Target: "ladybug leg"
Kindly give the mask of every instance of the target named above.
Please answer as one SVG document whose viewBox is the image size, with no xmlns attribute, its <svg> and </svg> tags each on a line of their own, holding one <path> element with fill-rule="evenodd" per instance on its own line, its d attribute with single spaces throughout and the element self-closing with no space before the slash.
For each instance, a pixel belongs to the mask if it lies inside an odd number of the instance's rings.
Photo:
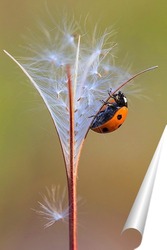
<svg viewBox="0 0 167 250">
<path fill-rule="evenodd" d="M 94 117 L 95 119 L 96 115 L 92 115 L 87 118 L 91 118 Z"/>
<path fill-rule="evenodd" d="M 107 101 L 101 100 L 101 101 L 104 105 L 111 106 L 115 106 L 113 104 Z"/>
<path fill-rule="evenodd" d="M 111 87 L 108 91 L 108 94 L 110 98 L 114 99 L 117 104 L 117 98 L 118 94 L 112 94 L 112 89 Z"/>
<path fill-rule="evenodd" d="M 109 103 L 109 102 L 102 100 L 101 101 L 104 105 L 108 105 Z"/>
<path fill-rule="evenodd" d="M 111 87 L 108 91 L 108 95 L 112 98 L 113 98 L 112 89 Z"/>
</svg>

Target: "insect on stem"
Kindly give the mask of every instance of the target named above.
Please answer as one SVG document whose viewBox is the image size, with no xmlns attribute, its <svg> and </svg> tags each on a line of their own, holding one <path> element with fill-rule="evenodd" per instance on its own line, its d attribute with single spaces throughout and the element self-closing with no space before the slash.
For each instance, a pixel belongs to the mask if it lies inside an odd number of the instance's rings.
<svg viewBox="0 0 167 250">
<path fill-rule="evenodd" d="M 144 74 L 144 73 L 155 69 L 159 67 L 158 66 L 155 66 L 148 68 L 137 73 L 131 77 L 126 81 L 121 84 L 113 91 L 111 89 L 111 92 L 108 97 L 103 103 L 99 110 L 98 111 L 94 116 L 95 119 L 96 117 L 100 112 L 101 110 L 107 102 L 108 102 L 112 95 L 113 95 L 117 92 L 128 83 L 134 79 L 135 78 L 142 74 Z M 90 127 L 89 128 L 91 127 L 94 121 L 94 120 L 93 118 L 91 125 L 90 123 Z"/>
</svg>

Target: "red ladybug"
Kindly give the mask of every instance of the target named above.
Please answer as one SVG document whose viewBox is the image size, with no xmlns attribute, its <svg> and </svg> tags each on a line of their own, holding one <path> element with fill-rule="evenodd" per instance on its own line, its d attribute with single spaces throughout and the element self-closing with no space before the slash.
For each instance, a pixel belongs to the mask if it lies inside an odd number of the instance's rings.
<svg viewBox="0 0 167 250">
<path fill-rule="evenodd" d="M 128 109 L 127 99 L 125 95 L 120 91 L 116 94 L 110 95 L 111 98 L 106 102 L 104 102 L 104 105 L 100 111 L 95 117 L 90 127 L 91 130 L 98 133 L 107 133 L 112 132 L 117 129 L 122 125 L 126 118 L 127 117 Z"/>
</svg>

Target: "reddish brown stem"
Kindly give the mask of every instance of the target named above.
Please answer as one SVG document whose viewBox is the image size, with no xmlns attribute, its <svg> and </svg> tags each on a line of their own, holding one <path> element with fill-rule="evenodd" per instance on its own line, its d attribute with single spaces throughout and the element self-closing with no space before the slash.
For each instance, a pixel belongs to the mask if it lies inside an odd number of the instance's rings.
<svg viewBox="0 0 167 250">
<path fill-rule="evenodd" d="M 76 176 L 74 158 L 74 146 L 75 142 L 74 137 L 74 102 L 73 97 L 74 99 L 70 72 L 70 68 L 68 66 L 67 68 L 68 86 L 69 101 L 69 105 L 70 125 L 70 158 L 69 169 L 67 179 L 68 177 L 68 188 L 69 208 L 69 249 L 72 250 L 77 250 L 77 204 L 76 187 L 77 185 L 76 180 Z"/>
<path fill-rule="evenodd" d="M 69 189 L 69 249 L 72 250 L 77 250 L 77 204 L 76 199 L 77 201 L 76 192 L 76 185 L 77 187 L 76 179 L 73 173 L 72 177 L 73 176 L 69 182 L 68 191 Z"/>
</svg>

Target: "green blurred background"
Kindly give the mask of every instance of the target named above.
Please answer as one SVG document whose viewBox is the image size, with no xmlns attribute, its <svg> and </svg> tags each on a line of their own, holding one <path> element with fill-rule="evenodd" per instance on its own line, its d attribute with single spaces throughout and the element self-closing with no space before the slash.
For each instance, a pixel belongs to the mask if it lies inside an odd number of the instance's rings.
<svg viewBox="0 0 167 250">
<path fill-rule="evenodd" d="M 131 65 L 131 74 L 151 66 L 158 65 L 158 70 L 147 73 L 135 80 L 135 84 L 139 85 L 142 89 L 142 95 L 149 98 L 130 96 L 130 105 L 128 118 L 124 125 L 114 133 L 103 135 L 90 132 L 85 143 L 80 162 L 78 184 L 78 193 L 82 198 L 81 205 L 79 202 L 79 250 L 107 250 L 132 249 L 131 245 L 135 237 L 121 245 L 120 234 L 134 200 L 152 157 L 167 120 L 166 112 L 167 84 L 166 68 L 167 54 L 167 0 L 154 1 L 150 0 L 112 0 L 86 1 L 64 0 L 59 1 L 47 0 L 47 6 L 56 15 L 66 8 L 69 13 L 74 13 L 77 17 L 89 15 L 92 27 L 98 20 L 98 25 L 101 31 L 112 24 L 117 32 L 115 39 L 118 43 L 117 64 Z M 17 0 L 13 1 L 1 0 L 0 5 L 0 249 L 7 250 L 39 250 L 68 249 L 68 225 L 60 222 L 45 231 L 43 227 L 44 220 L 38 217 L 31 208 L 37 208 L 37 201 L 41 199 L 40 193 L 45 192 L 45 186 L 51 187 L 52 184 L 59 185 L 64 189 L 66 182 L 63 160 L 57 136 L 50 116 L 38 94 L 21 71 L 1 50 L 5 49 L 16 56 L 23 42 L 22 35 L 26 35 L 28 29 L 33 31 L 34 26 L 39 17 L 47 21 L 46 9 L 44 0 L 28 1 Z"/>
</svg>

